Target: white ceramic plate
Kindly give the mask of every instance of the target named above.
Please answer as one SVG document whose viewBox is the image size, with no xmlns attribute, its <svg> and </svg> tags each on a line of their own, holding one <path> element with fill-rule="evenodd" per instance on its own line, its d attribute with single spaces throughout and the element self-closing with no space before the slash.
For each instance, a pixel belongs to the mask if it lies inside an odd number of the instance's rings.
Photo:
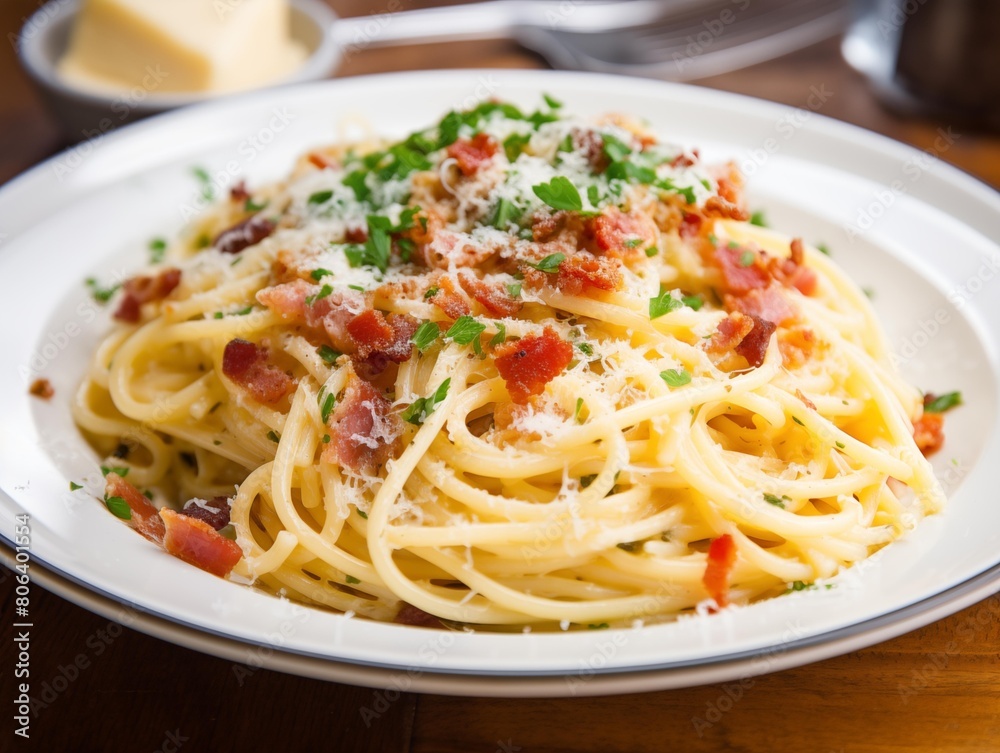
<svg viewBox="0 0 1000 753">
<path fill-rule="evenodd" d="M 1000 258 L 1000 199 L 993 190 L 925 154 L 870 133 L 822 118 L 822 88 L 802 111 L 693 87 L 595 75 L 502 71 L 392 74 L 263 92 L 162 116 L 46 162 L 0 190 L 0 304 L 3 308 L 5 357 L 0 367 L 0 535 L 12 541 L 15 513 L 30 514 L 33 557 L 52 571 L 51 588 L 99 612 L 113 601 L 128 602 L 147 615 L 138 627 L 173 641 L 229 657 L 246 644 L 279 647 L 275 668 L 375 686 L 405 676 L 409 689 L 451 693 L 568 695 L 645 690 L 723 680 L 804 663 L 886 639 L 946 615 L 992 593 L 1000 583 L 1000 511 L 992 472 L 1000 460 L 997 431 Z M 751 205 L 764 209 L 773 226 L 827 246 L 861 285 L 870 286 L 908 378 L 928 391 L 962 390 L 967 405 L 949 415 L 947 444 L 934 462 L 952 499 L 945 514 L 926 520 L 915 532 L 839 577 L 832 590 L 804 591 L 742 609 L 635 630 L 539 634 L 446 633 L 364 621 L 296 606 L 213 577 L 166 555 L 118 522 L 87 491 L 68 492 L 69 480 L 82 481 L 95 493 L 102 486 L 95 456 L 75 430 L 66 404 L 108 316 L 89 302 L 82 279 L 122 277 L 144 264 L 148 239 L 175 233 L 200 202 L 192 166 L 254 185 L 282 176 L 301 150 L 336 139 L 343 124 L 357 115 L 380 133 L 395 137 L 436 121 L 444 111 L 496 96 L 534 107 L 544 90 L 563 100 L 568 110 L 590 115 L 615 109 L 644 117 L 671 140 L 699 146 L 707 159 L 736 159 L 749 175 Z M 47 403 L 26 396 L 35 374 L 51 379 L 57 395 Z"/>
</svg>

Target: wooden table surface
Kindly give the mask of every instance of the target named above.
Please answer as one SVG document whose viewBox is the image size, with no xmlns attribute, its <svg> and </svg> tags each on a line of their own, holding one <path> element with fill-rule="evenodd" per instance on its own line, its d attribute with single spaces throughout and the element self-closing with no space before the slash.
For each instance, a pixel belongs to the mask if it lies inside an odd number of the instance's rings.
<svg viewBox="0 0 1000 753">
<path fill-rule="evenodd" d="M 28 743 L 12 735 L 14 578 L 0 568 L 3 623 L 0 634 L 4 730 L 0 750 L 89 751 L 225 751 L 288 750 L 457 752 L 478 751 L 703 751 L 852 753 L 1000 751 L 1000 596 L 996 595 L 951 617 L 891 641 L 838 658 L 737 683 L 618 697 L 548 700 L 503 700 L 404 694 L 367 727 L 360 711 L 376 702 L 375 690 L 298 678 L 264 669 L 242 678 L 231 663 L 169 644 L 96 616 L 35 586 L 32 591 L 31 691 L 42 695 Z M 862 80 L 841 61 L 836 40 L 770 62 L 697 83 L 800 107 L 815 85 L 834 92 L 822 114 L 854 123 L 922 148 L 931 148 L 939 128 L 953 127 L 962 137 L 941 157 L 995 186 L 1000 186 L 1000 138 L 947 123 L 899 118 L 878 107 Z M 7 44 L 0 55 L 0 183 L 65 146 Z M 351 56 L 340 75 L 427 68 L 480 67 L 545 67 L 540 58 L 498 41 L 363 51 Z M 1 0 L 0 29 L 9 40 L 39 3 L 35 0 Z M 331 2 L 342 15 L 354 15 L 401 5 L 343 0 Z"/>
</svg>

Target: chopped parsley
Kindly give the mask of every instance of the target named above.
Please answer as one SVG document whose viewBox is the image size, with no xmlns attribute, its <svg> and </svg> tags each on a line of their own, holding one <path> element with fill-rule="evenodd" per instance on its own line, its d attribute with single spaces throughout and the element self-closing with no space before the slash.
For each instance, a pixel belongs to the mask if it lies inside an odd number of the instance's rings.
<svg viewBox="0 0 1000 753">
<path fill-rule="evenodd" d="M 495 335 L 490 339 L 489 344 L 491 346 L 497 346 L 504 343 L 506 340 L 506 327 L 504 323 L 500 322 L 496 322 L 497 331 Z"/>
<path fill-rule="evenodd" d="M 515 221 L 517 213 L 515 205 L 508 198 L 501 198 L 498 203 L 495 211 L 489 222 L 492 226 L 502 230 L 507 229 L 511 223 Z"/>
<path fill-rule="evenodd" d="M 563 105 L 563 103 L 557 99 L 546 93 L 543 93 L 543 98 L 545 102 L 549 107 L 554 110 L 560 109 Z"/>
<path fill-rule="evenodd" d="M 149 242 L 148 247 L 150 252 L 149 257 L 150 264 L 157 264 L 163 261 L 168 242 L 162 238 L 154 238 Z"/>
<path fill-rule="evenodd" d="M 583 353 L 588 356 L 594 356 L 594 351 L 592 345 L 586 342 L 577 343 L 577 348 Z"/>
<path fill-rule="evenodd" d="M 333 275 L 333 272 L 327 269 L 323 268 L 317 268 L 311 272 L 311 278 L 315 281 L 320 281 L 322 277 L 329 275 Z"/>
<path fill-rule="evenodd" d="M 371 193 L 371 189 L 367 186 L 366 179 L 368 173 L 364 170 L 354 170 L 342 179 L 342 183 L 353 190 L 356 198 L 359 202 L 363 202 L 367 200 Z"/>
<path fill-rule="evenodd" d="M 85 284 L 90 290 L 91 295 L 94 300 L 99 303 L 107 303 L 118 289 L 122 286 L 119 282 L 107 288 L 103 288 L 96 279 L 91 277 L 85 280 Z"/>
<path fill-rule="evenodd" d="M 768 227 L 765 215 L 763 211 L 756 211 L 751 214 L 749 221 L 750 224 L 761 227 Z"/>
<path fill-rule="evenodd" d="M 329 346 L 324 344 L 317 349 L 318 354 L 325 363 L 332 364 L 343 354 Z"/>
<path fill-rule="evenodd" d="M 261 211 L 267 207 L 270 202 L 266 200 L 259 202 L 255 201 L 251 196 L 245 200 L 244 207 L 244 211 L 254 213 Z"/>
<path fill-rule="evenodd" d="M 766 502 L 782 509 L 786 508 L 785 501 L 791 501 L 789 497 L 783 495 L 779 497 L 773 494 L 768 493 L 764 493 L 763 497 Z"/>
<path fill-rule="evenodd" d="M 328 284 L 324 284 L 318 292 L 305 298 L 305 304 L 311 306 L 316 301 L 327 297 L 332 294 L 333 290 L 332 286 Z"/>
<path fill-rule="evenodd" d="M 275 443 L 278 443 L 280 440 L 280 435 L 273 430 L 269 430 L 266 435 L 266 438 Z"/>
<path fill-rule="evenodd" d="M 486 325 L 467 315 L 463 315 L 456 320 L 449 330 L 445 333 L 445 337 L 460 345 L 467 345 L 478 339 L 481 334 L 486 330 Z"/>
<path fill-rule="evenodd" d="M 124 520 L 129 520 L 133 517 L 131 509 L 123 497 L 116 496 L 106 497 L 104 501 L 108 510 L 117 517 Z"/>
<path fill-rule="evenodd" d="M 336 403 L 336 399 L 334 394 L 331 393 L 326 395 L 321 404 L 320 409 L 322 423 L 327 424 L 330 416 L 335 408 Z"/>
<path fill-rule="evenodd" d="M 307 198 L 307 204 L 311 206 L 325 204 L 333 197 L 333 190 L 324 190 L 313 193 Z"/>
<path fill-rule="evenodd" d="M 426 290 L 423 296 L 424 300 L 429 299 L 434 297 L 440 290 L 437 286 L 431 287 Z"/>
<path fill-rule="evenodd" d="M 352 585 L 360 584 L 361 580 L 355 577 L 350 575 L 346 575 L 345 582 Z"/>
<path fill-rule="evenodd" d="M 368 519 L 368 513 L 362 510 L 358 509 L 357 510 L 358 515 L 364 519 Z"/>
<path fill-rule="evenodd" d="M 581 211 L 583 207 L 582 199 L 576 186 L 565 176 L 556 176 L 549 182 L 533 186 L 532 190 L 538 198 L 552 208 L 558 210 Z"/>
<path fill-rule="evenodd" d="M 512 298 L 516 298 L 520 297 L 522 286 L 522 282 L 514 282 L 516 283 L 511 283 L 506 286 L 507 290 L 509 294 Z"/>
<path fill-rule="evenodd" d="M 641 549 L 643 542 L 641 541 L 633 541 L 631 542 L 623 542 L 616 545 L 618 548 L 630 553 L 633 553 Z"/>
<path fill-rule="evenodd" d="M 679 187 L 674 184 L 672 180 L 665 178 L 656 181 L 654 184 L 656 188 L 666 191 L 677 193 L 683 196 L 687 204 L 696 204 L 695 190 L 691 187 Z"/>
<path fill-rule="evenodd" d="M 700 295 L 684 296 L 682 298 L 682 303 L 695 311 L 700 310 L 704 303 L 704 298 Z"/>
<path fill-rule="evenodd" d="M 924 413 L 943 413 L 955 407 L 962 405 L 961 392 L 955 391 L 938 396 L 934 396 L 930 394 L 926 395 L 924 401 Z"/>
<path fill-rule="evenodd" d="M 417 426 L 422 425 L 426 418 L 432 414 L 438 405 L 439 405 L 446 399 L 450 385 L 450 378 L 446 378 L 439 386 L 431 396 L 416 399 L 409 407 L 404 410 L 401 416 L 407 422 Z"/>
<path fill-rule="evenodd" d="M 565 254 L 558 252 L 545 257 L 538 262 L 525 262 L 531 267 L 539 271 L 551 274 L 558 272 L 559 267 L 566 259 Z"/>
<path fill-rule="evenodd" d="M 201 197 L 206 201 L 213 201 L 215 197 L 215 192 L 211 177 L 207 170 L 199 166 L 192 168 L 192 173 L 200 184 L 201 192 Z"/>
<path fill-rule="evenodd" d="M 102 474 L 105 478 L 110 473 L 114 473 L 123 478 L 127 476 L 130 469 L 129 467 L 109 466 L 101 465 L 100 468 Z"/>
<path fill-rule="evenodd" d="M 440 333 L 439 325 L 434 322 L 428 321 L 422 323 L 413 334 L 410 341 L 421 351 L 426 350 L 438 337 Z"/>
<path fill-rule="evenodd" d="M 831 252 L 826 244 L 822 243 L 818 243 L 816 247 L 818 251 L 819 251 L 825 255 L 830 256 Z"/>
<path fill-rule="evenodd" d="M 677 309 L 682 307 L 683 303 L 673 298 L 669 291 L 664 290 L 656 297 L 649 299 L 649 316 L 651 320 L 661 317 Z"/>
<path fill-rule="evenodd" d="M 510 162 L 514 162 L 524 150 L 531 138 L 531 134 L 521 134 L 513 133 L 504 140 L 503 145 L 507 157 Z"/>
<path fill-rule="evenodd" d="M 69 487 L 70 491 L 73 491 L 78 490 L 84 488 L 83 486 L 72 481 L 69 482 Z"/>
<path fill-rule="evenodd" d="M 574 418 L 577 423 L 583 423 L 580 416 L 584 403 L 583 398 L 577 398 L 575 406 L 574 414 Z"/>
<path fill-rule="evenodd" d="M 739 260 L 740 266 L 744 267 L 748 267 L 754 264 L 756 257 L 755 253 L 750 250 L 744 250 L 740 255 Z"/>
<path fill-rule="evenodd" d="M 661 372 L 660 376 L 666 383 L 669 387 L 679 387 L 690 383 L 692 379 L 691 374 L 684 369 L 670 369 Z"/>
<path fill-rule="evenodd" d="M 798 417 L 794 416 L 792 416 L 793 421 L 797 424 L 804 427 L 805 425 Z"/>
</svg>

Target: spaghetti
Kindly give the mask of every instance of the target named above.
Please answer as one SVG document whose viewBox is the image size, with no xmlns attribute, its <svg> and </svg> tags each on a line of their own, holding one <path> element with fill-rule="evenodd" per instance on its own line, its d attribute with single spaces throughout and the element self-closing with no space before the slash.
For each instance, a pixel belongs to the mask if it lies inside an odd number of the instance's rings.
<svg viewBox="0 0 1000 753">
<path fill-rule="evenodd" d="M 943 504 L 942 493 L 923 454 L 941 444 L 940 420 L 922 412 L 921 394 L 898 377 L 867 298 L 823 253 L 747 222 L 740 177 L 730 165 L 705 166 L 696 153 L 662 143 L 647 129 L 619 115 L 590 123 L 567 115 L 550 98 L 532 114 L 496 101 L 456 113 L 400 142 L 331 147 L 306 154 L 286 181 L 251 193 L 238 185 L 170 247 L 167 261 L 126 283 L 115 314 L 120 323 L 100 346 L 74 401 L 74 419 L 99 451 L 111 456 L 108 497 L 143 534 L 203 568 L 309 603 L 382 620 L 498 626 L 619 624 L 668 618 L 696 608 L 742 604 L 832 575 L 871 554 Z"/>
</svg>

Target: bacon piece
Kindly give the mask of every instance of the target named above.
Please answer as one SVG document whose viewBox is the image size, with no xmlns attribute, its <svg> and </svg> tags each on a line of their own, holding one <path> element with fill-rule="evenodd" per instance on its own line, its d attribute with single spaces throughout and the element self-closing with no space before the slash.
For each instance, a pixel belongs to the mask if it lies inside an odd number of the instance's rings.
<svg viewBox="0 0 1000 753">
<path fill-rule="evenodd" d="M 245 181 L 241 180 L 230 188 L 229 194 L 231 201 L 238 203 L 242 203 L 251 197 L 247 189 Z"/>
<path fill-rule="evenodd" d="M 571 133 L 574 149 L 583 152 L 592 170 L 596 174 L 603 173 L 611 163 L 604 149 L 604 141 L 600 134 L 591 129 L 574 129 Z"/>
<path fill-rule="evenodd" d="M 670 167 L 675 168 L 680 168 L 691 167 L 697 164 L 698 154 L 696 149 L 691 156 L 683 152 L 677 155 L 670 163 Z"/>
<path fill-rule="evenodd" d="M 360 244 L 365 243 L 368 239 L 368 231 L 366 226 L 362 226 L 349 226 L 345 232 L 345 240 L 350 243 Z"/>
<path fill-rule="evenodd" d="M 770 321 L 780 326 L 792 323 L 797 317 L 797 311 L 783 296 L 778 286 L 773 284 L 765 288 L 756 288 L 741 296 L 724 295 L 724 303 L 727 311 L 738 311 L 746 315 Z"/>
<path fill-rule="evenodd" d="M 164 299 L 179 285 L 181 277 L 181 271 L 176 268 L 166 268 L 154 277 L 140 275 L 127 280 L 123 285 L 124 296 L 113 316 L 120 321 L 135 323 L 140 320 L 141 306 L 146 303 Z"/>
<path fill-rule="evenodd" d="M 721 196 L 712 196 L 707 199 L 703 207 L 703 214 L 707 217 L 745 221 L 750 218 L 750 214 L 735 203 L 726 199 Z"/>
<path fill-rule="evenodd" d="M 943 430 L 944 416 L 938 413 L 925 413 L 914 422 L 914 439 L 917 446 L 924 456 L 929 456 L 940 449 L 943 445 L 945 439 Z"/>
<path fill-rule="evenodd" d="M 767 287 L 771 281 L 771 277 L 759 253 L 746 248 L 731 248 L 727 246 L 715 249 L 712 257 L 722 274 L 723 288 L 721 292 L 742 295 L 754 289 Z M 747 259 L 743 254 L 754 254 L 749 264 L 743 264 Z"/>
<path fill-rule="evenodd" d="M 162 543 L 164 536 L 164 526 L 157 509 L 136 487 L 116 473 L 112 472 L 107 474 L 105 482 L 105 498 L 118 497 L 124 500 L 131 510 L 132 516 L 128 522 L 131 527 L 147 539 L 158 544 Z"/>
<path fill-rule="evenodd" d="M 306 299 L 317 295 L 322 288 L 299 279 L 264 289 L 257 293 L 257 300 L 287 321 L 302 322 L 312 328 L 324 331 L 338 350 L 345 353 L 354 352 L 354 343 L 347 328 L 351 320 L 365 309 L 364 295 L 352 290 L 336 290 L 322 298 L 313 298 L 311 304 L 306 304 Z"/>
<path fill-rule="evenodd" d="M 499 148 L 495 141 L 486 133 L 478 133 L 471 139 L 460 139 L 451 144 L 447 149 L 448 157 L 455 159 L 460 171 L 467 177 L 472 176 L 481 169 L 484 165 L 492 160 Z"/>
<path fill-rule="evenodd" d="M 464 315 L 468 315 L 471 310 L 466 300 L 456 292 L 453 282 L 450 277 L 442 277 L 437 281 L 438 292 L 428 299 L 449 318 L 455 320 Z"/>
<path fill-rule="evenodd" d="M 695 213 L 689 213 L 685 212 L 678 230 L 679 235 L 683 238 L 688 239 L 698 237 L 701 233 L 704 222 L 702 217 Z"/>
<path fill-rule="evenodd" d="M 242 558 L 242 551 L 236 542 L 224 537 L 205 521 L 181 514 L 169 508 L 163 508 L 159 513 L 165 532 L 163 543 L 164 548 L 167 552 L 216 576 L 225 577 Z"/>
<path fill-rule="evenodd" d="M 418 327 L 417 321 L 407 315 L 390 315 L 387 319 L 380 311 L 368 310 L 352 320 L 348 328 L 357 346 L 357 353 L 351 357 L 357 374 L 367 381 L 371 381 L 385 370 L 390 362 L 401 363 L 409 359 L 412 354 L 412 345 L 410 339 Z"/>
<path fill-rule="evenodd" d="M 226 344 L 223 355 L 222 371 L 228 378 L 248 391 L 253 398 L 262 403 L 273 405 L 295 389 L 295 381 L 280 368 L 270 363 L 267 348 L 261 347 L 242 339 L 236 338 Z"/>
<path fill-rule="evenodd" d="M 343 396 L 330 419 L 330 433 L 332 438 L 323 451 L 323 460 L 336 463 L 355 472 L 367 474 L 372 474 L 394 454 L 402 431 L 402 422 L 398 414 L 392 412 L 391 405 L 374 386 L 355 376 L 349 381 Z"/>
<path fill-rule="evenodd" d="M 400 624 L 418 627 L 423 627 L 444 628 L 443 623 L 436 617 L 410 604 L 404 602 L 396 616 L 394 617 L 393 622 Z"/>
<path fill-rule="evenodd" d="M 585 229 L 587 237 L 592 239 L 598 253 L 623 258 L 634 256 L 650 247 L 655 247 L 657 236 L 656 226 L 648 216 L 639 212 L 625 213 L 616 207 L 609 207 L 601 215 L 586 220 Z"/>
<path fill-rule="evenodd" d="M 717 355 L 733 352 L 754 327 L 754 322 L 752 318 L 739 312 L 735 312 L 720 321 L 707 346 L 708 351 Z"/>
<path fill-rule="evenodd" d="M 215 530 L 219 530 L 230 524 L 231 504 L 229 497 L 218 496 L 206 501 L 193 499 L 186 502 L 179 514 L 188 516 L 205 522 Z"/>
<path fill-rule="evenodd" d="M 803 327 L 793 327 L 779 333 L 778 345 L 782 355 L 783 365 L 787 368 L 798 368 L 811 359 L 816 348 L 821 344 L 811 329 Z"/>
<path fill-rule="evenodd" d="M 237 254 L 246 248 L 257 244 L 272 234 L 276 228 L 275 223 L 260 215 L 254 215 L 221 232 L 214 240 L 213 246 L 225 254 Z"/>
<path fill-rule="evenodd" d="M 560 374 L 573 359 L 573 349 L 570 344 L 562 340 L 552 328 L 546 326 L 541 335 L 529 335 L 517 341 L 509 341 L 497 347 L 494 352 L 496 368 L 504 380 L 513 401 L 519 404 L 525 404 L 531 396 L 541 394 L 548 382 Z"/>
<path fill-rule="evenodd" d="M 332 169 L 338 167 L 339 165 L 337 161 L 320 152 L 313 151 L 309 153 L 307 156 L 308 161 L 313 165 L 319 169 Z"/>
<path fill-rule="evenodd" d="M 49 400 L 55 393 L 50 381 L 45 378 L 38 378 L 32 382 L 29 388 L 29 394 L 44 400 Z"/>
<path fill-rule="evenodd" d="M 753 322 L 753 327 L 735 348 L 736 352 L 744 357 L 750 365 L 755 368 L 760 366 L 763 362 L 771 336 L 776 329 L 776 325 L 772 322 L 755 316 L 750 317 Z"/>
<path fill-rule="evenodd" d="M 594 257 L 584 252 L 570 257 L 561 264 L 555 277 L 555 284 L 557 288 L 568 295 L 584 295 L 588 288 L 609 291 L 617 289 L 622 281 L 621 261 L 614 257 Z M 538 275 L 542 276 L 541 282 L 548 282 L 552 276 L 548 274 L 531 269 L 525 273 L 533 284 L 538 283 Z"/>
<path fill-rule="evenodd" d="M 509 317 L 514 315 L 523 307 L 523 303 L 520 299 L 512 297 L 504 286 L 500 282 L 492 283 L 481 280 L 471 273 L 462 271 L 459 276 L 459 281 L 462 288 L 491 314 L 498 317 Z"/>
<path fill-rule="evenodd" d="M 715 601 L 719 608 L 723 608 L 729 604 L 729 589 L 731 573 L 736 561 L 737 552 L 734 540 L 730 534 L 725 534 L 711 541 L 708 553 L 706 567 L 702 580 L 706 590 Z"/>
<path fill-rule="evenodd" d="M 791 241 L 791 254 L 789 258 L 771 258 L 768 263 L 768 269 L 772 277 L 788 287 L 795 287 L 805 295 L 811 295 L 815 292 L 818 282 L 816 274 L 813 270 L 804 265 L 804 250 L 801 238 L 796 238 Z"/>
</svg>

